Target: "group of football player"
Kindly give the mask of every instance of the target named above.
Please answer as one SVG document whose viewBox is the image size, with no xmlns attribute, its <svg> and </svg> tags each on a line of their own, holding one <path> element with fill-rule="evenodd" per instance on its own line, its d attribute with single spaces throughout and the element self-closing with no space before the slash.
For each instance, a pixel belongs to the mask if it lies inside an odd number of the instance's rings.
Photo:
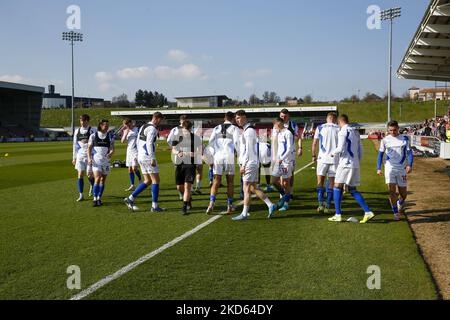
<svg viewBox="0 0 450 320">
<path fill-rule="evenodd" d="M 235 174 L 240 175 L 242 213 L 231 219 L 235 221 L 247 220 L 250 214 L 251 199 L 256 196 L 267 205 L 269 219 L 279 212 L 287 211 L 293 198 L 295 174 L 296 158 L 303 155 L 302 139 L 299 126 L 290 117 L 289 110 L 283 109 L 273 121 L 273 127 L 269 135 L 266 130 L 257 130 L 245 110 L 224 113 L 224 122 L 212 129 L 207 145 L 203 145 L 201 125 L 197 126 L 185 115 L 181 115 L 179 125 L 171 130 L 167 138 L 172 161 L 175 166 L 175 183 L 182 204 L 181 213 L 186 216 L 192 208 L 192 194 L 201 194 L 203 163 L 209 166 L 210 199 L 206 214 L 232 214 L 237 210 L 234 201 Z M 335 213 L 328 221 L 341 222 L 343 192 L 348 191 L 364 211 L 364 216 L 360 223 L 366 223 L 375 216 L 357 188 L 360 184 L 360 166 L 363 154 L 363 149 L 359 132 L 350 126 L 348 116 L 329 112 L 325 123 L 316 127 L 312 147 L 312 163 L 316 163 L 318 213 L 330 214 L 333 201 Z M 154 112 L 151 121 L 137 128 L 131 119 L 125 119 L 117 133 L 121 138 L 121 142 L 127 144 L 126 164 L 131 185 L 125 190 L 134 192 L 123 200 L 127 207 L 134 212 L 136 208 L 134 200 L 151 185 L 152 212 L 162 212 L 166 210 L 158 205 L 160 177 L 157 156 L 157 143 L 159 135 L 159 127 L 164 118 L 162 112 Z M 80 127 L 74 132 L 73 151 L 73 163 L 78 171 L 78 201 L 83 201 L 84 175 L 89 177 L 94 206 L 100 206 L 107 176 L 110 171 L 110 160 L 114 150 L 114 136 L 109 130 L 108 120 L 102 120 L 96 129 L 89 126 L 89 115 L 82 115 L 80 119 Z M 382 175 L 383 158 L 386 153 L 385 177 L 389 190 L 389 198 L 395 220 L 400 220 L 400 214 L 404 211 L 407 194 L 407 176 L 412 170 L 413 158 L 408 136 L 399 134 L 399 125 L 395 120 L 387 124 L 388 135 L 380 143 L 377 165 L 377 174 Z M 226 176 L 226 210 L 216 213 L 216 199 L 222 183 L 222 176 Z M 277 201 L 272 202 L 266 193 L 277 190 Z M 266 189 L 261 188 L 261 176 L 265 176 Z M 136 176 L 140 182 L 135 186 Z"/>
</svg>

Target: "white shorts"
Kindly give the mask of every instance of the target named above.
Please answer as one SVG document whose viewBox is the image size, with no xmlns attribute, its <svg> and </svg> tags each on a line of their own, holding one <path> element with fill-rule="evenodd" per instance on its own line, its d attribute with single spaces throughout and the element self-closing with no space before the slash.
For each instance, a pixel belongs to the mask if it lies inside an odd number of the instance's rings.
<svg viewBox="0 0 450 320">
<path fill-rule="evenodd" d="M 93 171 L 92 165 L 88 165 L 88 162 L 87 158 L 83 158 L 79 159 L 77 157 L 75 165 L 75 169 L 78 171 L 83 171 L 87 173 L 87 174 L 91 174 Z"/>
<path fill-rule="evenodd" d="M 213 168 L 213 174 L 216 175 L 235 175 L 235 164 L 233 163 L 226 163 L 228 162 L 227 159 L 220 159 L 222 160 L 214 161 Z"/>
<path fill-rule="evenodd" d="M 138 166 L 138 162 L 137 158 L 138 156 L 137 152 L 127 152 L 126 159 L 126 166 L 129 167 L 136 167 Z"/>
<path fill-rule="evenodd" d="M 110 163 L 93 163 L 92 168 L 93 172 L 97 172 L 102 174 L 103 175 L 107 176 L 110 172 L 111 166 L 110 168 Z"/>
<path fill-rule="evenodd" d="M 144 174 L 155 174 L 159 173 L 159 168 L 157 163 L 156 161 L 156 166 L 151 166 L 151 161 L 139 161 L 139 164 L 141 169 L 141 173 Z"/>
<path fill-rule="evenodd" d="M 248 166 L 245 168 L 245 172 L 242 178 L 243 178 L 243 182 L 253 183 L 257 183 L 258 182 L 259 174 L 259 166 L 257 165 L 250 165 L 252 166 Z"/>
<path fill-rule="evenodd" d="M 280 177 L 284 179 L 288 179 L 288 178 L 292 177 L 293 171 L 293 167 L 294 169 L 293 163 L 284 163 L 284 162 L 280 164 L 276 163 L 273 165 L 272 172 L 272 176 L 276 177 Z"/>
<path fill-rule="evenodd" d="M 322 176 L 327 177 L 325 176 L 331 177 L 335 177 L 336 175 L 336 165 L 334 164 L 328 164 L 317 162 L 317 176 Z"/>
<path fill-rule="evenodd" d="M 407 176 L 406 169 L 397 169 L 385 168 L 385 176 L 386 184 L 394 184 L 400 187 L 407 187 Z"/>
<path fill-rule="evenodd" d="M 336 171 L 335 183 L 341 184 L 345 184 L 350 187 L 356 187 L 360 185 L 360 168 L 356 168 L 338 167 Z"/>
</svg>

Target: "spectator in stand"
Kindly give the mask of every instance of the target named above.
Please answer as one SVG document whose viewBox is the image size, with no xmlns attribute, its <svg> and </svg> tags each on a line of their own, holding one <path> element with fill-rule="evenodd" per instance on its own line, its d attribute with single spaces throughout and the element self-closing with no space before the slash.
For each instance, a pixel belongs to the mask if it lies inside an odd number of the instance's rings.
<svg viewBox="0 0 450 320">
<path fill-rule="evenodd" d="M 424 130 L 423 131 L 424 136 L 431 136 L 432 131 L 431 127 L 427 124 Z"/>
</svg>

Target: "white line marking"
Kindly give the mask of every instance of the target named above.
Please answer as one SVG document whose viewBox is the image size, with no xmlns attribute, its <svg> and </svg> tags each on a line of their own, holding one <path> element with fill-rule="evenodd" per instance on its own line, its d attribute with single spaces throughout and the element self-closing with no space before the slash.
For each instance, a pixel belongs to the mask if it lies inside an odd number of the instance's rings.
<svg viewBox="0 0 450 320">
<path fill-rule="evenodd" d="M 189 231 L 167 243 L 155 250 L 143 256 L 137 260 L 127 265 L 116 272 L 103 278 L 86 289 L 77 294 L 70 298 L 70 300 L 80 300 L 86 297 L 105 285 L 114 280 L 117 279 L 128 272 L 134 269 L 138 266 L 147 261 L 158 254 L 171 247 L 202 229 L 223 216 L 214 216 L 205 222 L 199 225 L 193 229 Z"/>
<path fill-rule="evenodd" d="M 153 251 L 143 256 L 137 260 L 129 264 L 112 274 L 105 277 L 79 293 L 71 297 L 70 300 L 80 300 L 86 297 L 99 289 L 114 280 L 117 279 L 158 254 L 171 247 L 202 229 L 217 220 L 223 216 L 221 215 L 216 215 L 211 218 L 205 222 L 199 225 L 193 229 L 176 238 Z M 307 165 L 301 168 L 293 174 L 296 175 L 310 166 L 315 163 L 312 162 Z M 237 205 L 242 205 L 244 201 L 242 201 Z"/>
<path fill-rule="evenodd" d="M 308 164 L 298 170 L 293 174 L 296 175 L 302 171 L 315 163 L 316 162 L 312 162 Z"/>
</svg>

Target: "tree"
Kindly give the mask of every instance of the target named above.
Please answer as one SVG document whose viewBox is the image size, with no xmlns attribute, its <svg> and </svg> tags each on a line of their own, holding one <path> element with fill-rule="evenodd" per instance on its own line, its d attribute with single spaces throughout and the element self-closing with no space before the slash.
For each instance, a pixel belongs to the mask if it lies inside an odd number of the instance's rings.
<svg viewBox="0 0 450 320">
<path fill-rule="evenodd" d="M 351 96 L 350 99 L 351 102 L 355 103 L 360 101 L 360 98 L 356 95 L 355 94 Z"/>
<path fill-rule="evenodd" d="M 144 91 L 140 89 L 135 94 L 135 102 L 136 106 L 141 106 L 145 105 L 145 96 Z"/>
<path fill-rule="evenodd" d="M 269 103 L 271 103 L 275 104 L 280 102 L 281 101 L 280 97 L 275 93 L 277 92 L 270 92 L 269 95 Z"/>
<path fill-rule="evenodd" d="M 122 108 L 128 108 L 130 107 L 130 103 L 128 99 L 128 97 L 124 92 L 122 95 L 116 96 L 112 98 L 112 105 L 113 107 Z"/>
<path fill-rule="evenodd" d="M 264 104 L 268 104 L 270 100 L 270 95 L 269 91 L 265 91 L 263 94 L 262 99 Z"/>
<path fill-rule="evenodd" d="M 135 95 L 135 101 L 136 105 L 139 105 L 144 106 L 148 108 L 159 108 L 168 105 L 168 101 L 166 97 L 161 93 L 144 90 L 138 90 Z"/>
<path fill-rule="evenodd" d="M 363 100 L 365 102 L 382 101 L 382 98 L 375 94 L 370 92 L 367 92 L 364 97 Z"/>
<path fill-rule="evenodd" d="M 303 99 L 304 103 L 309 104 L 313 102 L 313 98 L 312 98 L 311 94 L 309 94 L 305 96 L 304 97 Z"/>
<path fill-rule="evenodd" d="M 249 98 L 249 105 L 255 105 L 260 104 L 260 101 L 256 94 L 252 94 Z"/>
</svg>

